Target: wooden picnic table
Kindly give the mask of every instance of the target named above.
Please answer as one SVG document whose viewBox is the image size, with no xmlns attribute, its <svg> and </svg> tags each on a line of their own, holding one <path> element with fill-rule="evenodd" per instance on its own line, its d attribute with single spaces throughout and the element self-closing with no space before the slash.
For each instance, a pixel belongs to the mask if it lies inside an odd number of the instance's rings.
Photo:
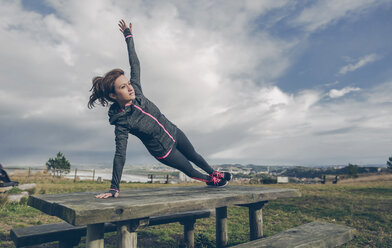
<svg viewBox="0 0 392 248">
<path fill-rule="evenodd" d="M 263 236 L 262 208 L 268 201 L 282 198 L 297 197 L 301 195 L 297 189 L 289 189 L 262 187 L 234 186 L 229 185 L 223 188 L 217 188 L 202 186 L 170 187 L 123 190 L 118 198 L 98 199 L 93 197 L 100 192 L 89 192 L 30 196 L 27 204 L 50 215 L 56 216 L 73 225 L 87 225 L 86 247 L 104 247 L 103 236 L 104 223 L 113 222 L 117 224 L 119 247 L 136 247 L 137 239 L 136 231 L 138 227 L 148 225 L 149 217 L 191 211 L 216 208 L 216 247 L 223 247 L 227 245 L 228 238 L 227 233 L 227 207 L 236 205 L 248 207 L 249 211 L 250 234 L 252 240 Z"/>
</svg>

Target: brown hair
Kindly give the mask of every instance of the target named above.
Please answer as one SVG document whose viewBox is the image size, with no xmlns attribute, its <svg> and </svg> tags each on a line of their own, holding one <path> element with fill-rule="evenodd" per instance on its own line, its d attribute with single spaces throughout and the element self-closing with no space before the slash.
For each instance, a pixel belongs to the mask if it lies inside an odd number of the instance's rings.
<svg viewBox="0 0 392 248">
<path fill-rule="evenodd" d="M 88 104 L 88 108 L 90 109 L 94 107 L 94 103 L 98 100 L 101 105 L 105 107 L 105 106 L 109 105 L 109 102 L 115 102 L 115 100 L 110 97 L 109 94 L 111 93 L 115 93 L 115 90 L 114 85 L 115 81 L 119 76 L 124 75 L 124 71 L 120 69 L 113 69 L 105 74 L 103 77 L 99 76 L 94 77 L 92 80 L 92 88 L 89 90 L 93 92 L 92 93 L 89 100 Z"/>
</svg>

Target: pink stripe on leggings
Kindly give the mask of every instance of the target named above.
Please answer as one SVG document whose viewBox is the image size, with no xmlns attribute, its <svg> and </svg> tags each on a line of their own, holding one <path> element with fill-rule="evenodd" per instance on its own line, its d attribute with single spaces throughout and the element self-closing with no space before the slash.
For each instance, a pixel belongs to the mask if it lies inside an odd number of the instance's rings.
<svg viewBox="0 0 392 248">
<path fill-rule="evenodd" d="M 161 157 L 157 157 L 157 159 L 163 159 L 167 157 L 171 152 L 173 148 L 171 148 L 166 155 L 165 155 Z"/>
</svg>

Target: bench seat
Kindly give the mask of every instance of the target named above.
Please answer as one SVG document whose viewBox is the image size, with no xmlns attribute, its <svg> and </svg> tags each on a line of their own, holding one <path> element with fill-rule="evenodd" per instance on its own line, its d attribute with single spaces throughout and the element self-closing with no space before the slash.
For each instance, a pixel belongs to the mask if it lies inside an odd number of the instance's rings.
<svg viewBox="0 0 392 248">
<path fill-rule="evenodd" d="M 354 235 L 355 229 L 350 227 L 328 223 L 318 222 L 311 222 L 279 233 L 272 236 L 255 240 L 243 244 L 232 246 L 236 248 L 259 248 L 263 247 L 274 248 L 322 248 L 337 247 L 353 239 Z"/>
<path fill-rule="evenodd" d="M 60 223 L 40 225 L 15 229 L 11 229 L 10 236 L 16 246 L 17 247 L 21 247 L 46 243 L 51 242 L 60 241 L 60 247 L 70 247 L 75 246 L 79 243 L 82 236 L 86 236 L 87 226 L 74 226 L 65 222 L 60 222 Z M 207 218 L 212 216 L 215 210 L 202 210 L 200 211 L 192 211 L 161 216 L 152 216 L 149 220 L 149 226 L 179 222 L 182 224 L 189 221 L 191 222 L 201 218 Z M 112 232 L 117 231 L 117 225 L 113 223 L 105 223 L 104 232 Z"/>
</svg>

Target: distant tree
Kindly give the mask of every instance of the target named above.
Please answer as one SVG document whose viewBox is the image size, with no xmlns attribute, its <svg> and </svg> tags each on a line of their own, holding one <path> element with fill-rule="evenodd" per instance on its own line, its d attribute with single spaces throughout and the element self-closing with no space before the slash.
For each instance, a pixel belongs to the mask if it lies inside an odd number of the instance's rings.
<svg viewBox="0 0 392 248">
<path fill-rule="evenodd" d="M 389 160 L 387 162 L 388 169 L 392 170 L 392 157 L 389 157 Z"/>
<path fill-rule="evenodd" d="M 354 177 L 358 177 L 358 165 L 354 165 L 350 163 L 349 164 L 347 167 L 347 171 L 350 176 Z"/>
<path fill-rule="evenodd" d="M 61 152 L 58 152 L 56 158 L 49 158 L 49 159 L 46 164 L 48 170 L 54 171 L 52 172 L 55 173 L 60 173 L 60 177 L 62 173 L 69 173 L 70 171 L 71 165 L 70 163 Z"/>
</svg>

